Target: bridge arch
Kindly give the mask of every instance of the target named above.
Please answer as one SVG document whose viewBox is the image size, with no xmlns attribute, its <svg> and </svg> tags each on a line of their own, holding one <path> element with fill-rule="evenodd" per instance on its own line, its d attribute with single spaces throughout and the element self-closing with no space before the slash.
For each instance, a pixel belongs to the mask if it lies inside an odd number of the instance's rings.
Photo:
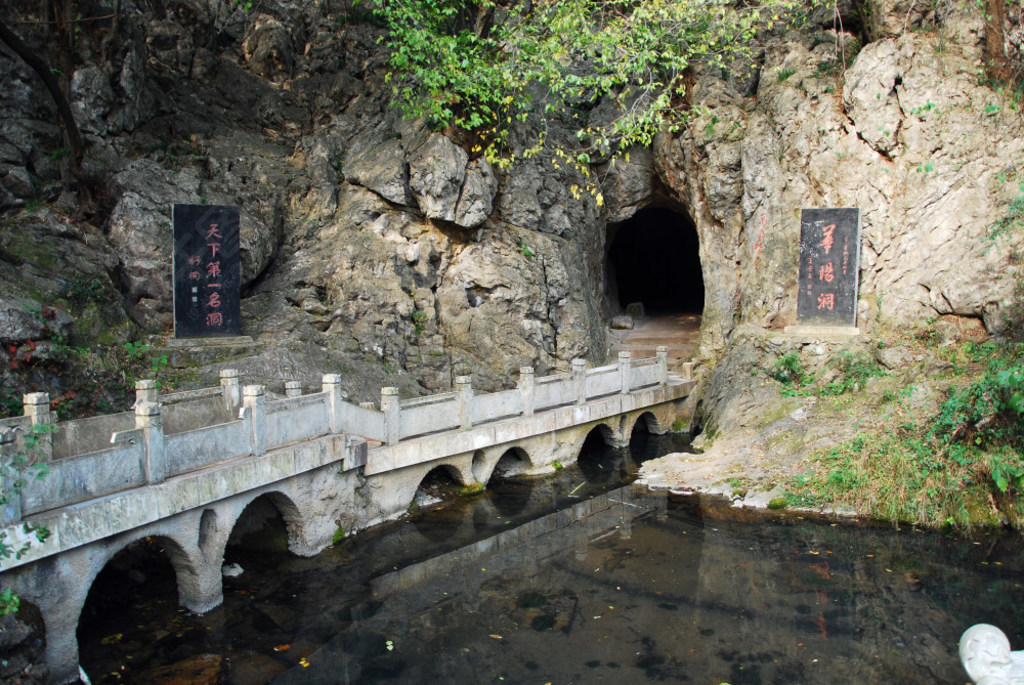
<svg viewBox="0 0 1024 685">
<path fill-rule="evenodd" d="M 425 502 L 435 503 L 446 498 L 458 486 L 468 485 L 461 471 L 452 464 L 441 464 L 429 470 L 420 480 L 412 501 L 421 505 Z"/>
<path fill-rule="evenodd" d="M 492 478 L 497 477 L 501 479 L 513 477 L 526 473 L 532 468 L 532 462 L 529 455 L 526 450 L 521 447 L 516 446 L 508 449 L 503 452 L 491 471 L 488 481 Z"/>
<path fill-rule="evenodd" d="M 61 599 L 74 607 L 74 634 L 76 642 L 76 653 L 84 637 L 96 638 L 98 624 L 110 609 L 101 604 L 101 595 L 114 595 L 125 601 L 136 589 L 148 596 L 154 591 L 153 574 L 165 574 L 168 567 L 174 578 L 165 575 L 162 588 L 173 595 L 177 604 L 188 606 L 193 598 L 201 594 L 202 562 L 196 553 L 189 550 L 170 535 L 142 535 L 129 540 L 122 540 L 116 545 L 110 545 L 92 560 L 93 571 L 89 577 L 78 579 L 79 590 L 64 583 L 65 589 L 72 589 L 74 593 Z M 115 569 L 117 559 L 127 560 L 129 566 L 124 569 Z M 147 564 L 146 575 L 138 568 L 140 563 Z M 53 638 L 47 625 L 47 640 Z"/>
<path fill-rule="evenodd" d="M 630 439 L 638 430 L 645 431 L 653 435 L 657 435 L 666 432 L 656 416 L 651 412 L 642 412 L 635 420 L 629 433 Z"/>
<path fill-rule="evenodd" d="M 579 469 L 589 483 L 605 483 L 613 481 L 622 475 L 627 459 L 627 453 L 622 449 L 627 443 L 617 439 L 616 432 L 603 423 L 595 426 L 588 432 L 579 447 L 579 455 L 577 461 Z"/>
<path fill-rule="evenodd" d="M 307 527 L 306 517 L 290 496 L 278 490 L 271 490 L 246 498 L 241 498 L 234 502 L 230 512 L 224 512 L 231 525 L 220 530 L 227 533 L 216 536 L 217 546 L 210 550 L 212 554 L 211 559 L 222 559 L 229 544 L 247 532 L 239 529 L 239 524 L 245 524 L 244 516 L 248 515 L 258 518 L 261 514 L 263 524 L 272 519 L 272 513 L 266 507 L 270 507 L 283 521 L 289 551 L 301 555 L 306 545 L 304 534 Z M 260 514 L 259 507 L 263 507 L 264 511 Z"/>
<path fill-rule="evenodd" d="M 188 530 L 182 529 L 174 533 L 165 533 L 133 536 L 115 539 L 98 554 L 92 558 L 91 571 L 87 580 L 83 579 L 82 585 L 85 589 L 85 595 L 82 599 L 83 606 L 79 607 L 80 612 L 98 577 L 118 555 L 124 552 L 130 547 L 148 540 L 163 546 L 162 550 L 174 571 L 180 604 L 191 605 L 191 600 L 199 593 L 196 587 L 203 569 L 203 560 L 187 539 L 178 539 L 178 537 L 189 538 Z"/>
</svg>

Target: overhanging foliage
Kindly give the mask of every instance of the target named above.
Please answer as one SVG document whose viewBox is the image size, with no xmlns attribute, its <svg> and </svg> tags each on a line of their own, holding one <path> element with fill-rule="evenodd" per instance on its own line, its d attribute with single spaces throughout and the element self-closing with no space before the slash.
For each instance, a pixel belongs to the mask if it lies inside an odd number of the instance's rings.
<svg viewBox="0 0 1024 685">
<path fill-rule="evenodd" d="M 582 171 L 594 158 L 621 155 L 634 145 L 649 145 L 659 130 L 676 131 L 691 112 L 685 100 L 687 70 L 698 63 L 730 71 L 749 68 L 754 60 L 758 32 L 804 21 L 810 11 L 832 4 L 829 0 L 770 0 L 760 3 L 727 2 L 722 0 L 522 0 L 468 2 L 457 0 L 388 0 L 377 13 L 389 28 L 385 39 L 391 52 L 389 79 L 396 97 L 408 115 L 426 117 L 434 127 L 453 127 L 479 135 L 477 151 L 502 168 L 541 152 L 553 118 L 575 132 L 581 144 L 571 157 Z M 532 120 L 536 124 L 533 145 L 512 145 L 514 127 Z M 588 121 L 587 113 L 603 101 L 612 102 L 614 115 L 603 121 Z"/>
</svg>

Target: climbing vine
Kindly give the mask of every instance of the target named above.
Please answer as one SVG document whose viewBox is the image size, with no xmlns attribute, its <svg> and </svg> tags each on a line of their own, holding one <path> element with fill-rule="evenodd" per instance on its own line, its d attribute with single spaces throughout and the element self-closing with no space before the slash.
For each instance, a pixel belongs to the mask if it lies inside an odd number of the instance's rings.
<svg viewBox="0 0 1024 685">
<path fill-rule="evenodd" d="M 677 131 L 692 113 L 686 101 L 688 70 L 697 64 L 730 72 L 748 69 L 755 60 L 755 39 L 760 32 L 805 21 L 812 11 L 832 3 L 825 1 L 766 0 L 760 3 L 734 3 L 721 0 L 505 0 L 390 0 L 377 13 L 389 30 L 384 39 L 390 49 L 389 82 L 398 103 L 409 116 L 424 117 L 436 128 L 452 127 L 478 136 L 473 150 L 503 169 L 548 147 L 549 125 L 555 121 L 575 132 L 580 147 L 570 152 L 555 146 L 553 163 L 574 165 L 585 174 L 594 159 L 626 155 L 633 145 L 649 146 L 658 131 Z M 593 114 L 598 105 L 614 114 L 602 118 Z M 525 122 L 534 133 L 522 140 Z"/>
<path fill-rule="evenodd" d="M 57 429 L 53 424 L 36 424 L 23 439 L 21 449 L 15 449 L 9 456 L 0 451 L 0 507 L 6 507 L 13 503 L 30 479 L 42 480 L 48 474 L 48 467 L 42 458 L 44 441 Z M 34 526 L 26 522 L 22 526 L 23 537 L 17 541 L 9 538 L 7 531 L 0 530 L 0 560 L 14 558 L 19 559 L 36 543 L 43 543 L 49 536 L 49 530 L 42 526 Z M 0 616 L 16 612 L 21 604 L 18 597 L 8 586 L 0 589 Z"/>
</svg>

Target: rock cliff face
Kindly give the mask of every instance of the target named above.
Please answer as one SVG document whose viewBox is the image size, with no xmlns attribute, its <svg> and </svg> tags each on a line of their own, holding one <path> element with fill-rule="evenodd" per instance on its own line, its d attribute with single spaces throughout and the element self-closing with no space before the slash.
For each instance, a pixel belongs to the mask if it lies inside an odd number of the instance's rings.
<svg viewBox="0 0 1024 685">
<path fill-rule="evenodd" d="M 700 236 L 705 282 L 718 284 L 708 291 L 703 342 L 707 351 L 719 349 L 735 324 L 750 323 L 773 330 L 795 323 L 799 212 L 804 207 L 860 207 L 863 241 L 858 325 L 869 332 L 924 324 L 937 317 L 959 317 L 969 327 L 1000 333 L 1016 280 L 1016 238 L 991 241 L 988 230 L 1006 215 L 1012 198 L 1021 193 L 1017 172 L 1022 144 L 1019 112 L 998 93 L 981 84 L 981 18 L 951 9 L 938 26 L 922 23 L 892 35 L 884 33 L 855 53 L 856 39 L 833 31 L 791 34 L 767 45 L 756 98 L 745 97 L 721 81 L 700 82 L 694 90 L 695 102 L 709 109 L 684 136 L 660 138 L 655 148 L 656 167 L 667 188 L 694 217 Z M 851 66 L 840 69 L 843 51 Z"/>
<path fill-rule="evenodd" d="M 41 306 L 84 281 L 106 294 L 71 334 L 85 336 L 134 324 L 165 332 L 171 327 L 170 208 L 173 203 L 233 204 L 242 207 L 243 331 L 268 346 L 301 340 L 310 354 L 308 376 L 339 368 L 404 371 L 424 389 L 447 387 L 453 375 L 472 372 L 478 389 L 510 384 L 523 364 L 545 373 L 577 357 L 604 362 L 606 322 L 620 305 L 608 298 L 608 234 L 645 206 L 665 206 L 688 216 L 696 227 L 706 296 L 699 358 L 711 363 L 722 354 L 733 330 L 743 322 L 774 330 L 795 322 L 799 208 L 854 206 L 862 209 L 863 238 L 859 324 L 869 331 L 926 324 L 937 317 L 954 317 L 956 325 L 998 334 L 1016 283 L 1018 237 L 986 238 L 1018 192 L 1022 121 L 1008 98 L 979 83 L 984 35 L 980 15 L 945 3 L 925 15 L 894 0 L 873 0 L 844 18 L 846 33 L 830 19 L 819 27 L 767 38 L 755 78 L 722 80 L 719 74 L 695 74 L 690 101 L 705 111 L 678 135 L 664 135 L 614 169 L 599 164 L 606 204 L 569 192 L 579 174 L 541 157 L 496 170 L 454 135 L 405 119 L 390 105 L 379 29 L 359 5 L 262 2 L 249 14 L 231 0 L 166 0 L 162 3 L 122 2 L 115 26 L 112 5 L 82 2 L 83 21 L 63 50 L 25 25 L 23 38 L 51 63 L 65 65 L 72 108 L 87 142 L 86 170 L 106 180 L 86 205 L 76 199 L 54 107 L 34 72 L 0 45 L 0 212 L 0 312 Z M 27 337 L 14 315 L 0 318 L 0 339 L 18 344 Z M 44 257 L 31 245 L 41 239 L 56 249 Z M 549 139 L 569 141 L 568 132 L 553 131 Z"/>
</svg>

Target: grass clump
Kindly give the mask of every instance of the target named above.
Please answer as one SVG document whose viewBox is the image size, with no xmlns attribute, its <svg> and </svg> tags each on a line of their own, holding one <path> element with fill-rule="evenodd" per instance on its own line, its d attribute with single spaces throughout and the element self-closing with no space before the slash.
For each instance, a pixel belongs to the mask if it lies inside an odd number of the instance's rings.
<svg viewBox="0 0 1024 685">
<path fill-rule="evenodd" d="M 854 392 L 864 387 L 869 378 L 883 376 L 887 373 L 871 356 L 865 353 L 856 354 L 844 350 L 838 353 L 828 364 L 829 372 L 822 377 L 830 380 L 818 381 L 813 373 L 806 371 L 798 352 L 790 352 L 778 358 L 773 367 L 763 369 L 767 375 L 782 385 L 781 393 L 785 397 L 818 395 L 819 396 L 834 396 Z"/>
<path fill-rule="evenodd" d="M 807 506 L 842 503 L 878 518 L 931 525 L 1008 524 L 1024 528 L 1024 344 L 973 346 L 967 353 L 983 360 L 983 371 L 973 382 L 951 387 L 934 415 L 863 433 L 836 447 L 815 454 L 810 471 L 793 479 L 786 497 L 791 504 Z M 852 364 L 846 378 L 862 376 Z"/>
</svg>

